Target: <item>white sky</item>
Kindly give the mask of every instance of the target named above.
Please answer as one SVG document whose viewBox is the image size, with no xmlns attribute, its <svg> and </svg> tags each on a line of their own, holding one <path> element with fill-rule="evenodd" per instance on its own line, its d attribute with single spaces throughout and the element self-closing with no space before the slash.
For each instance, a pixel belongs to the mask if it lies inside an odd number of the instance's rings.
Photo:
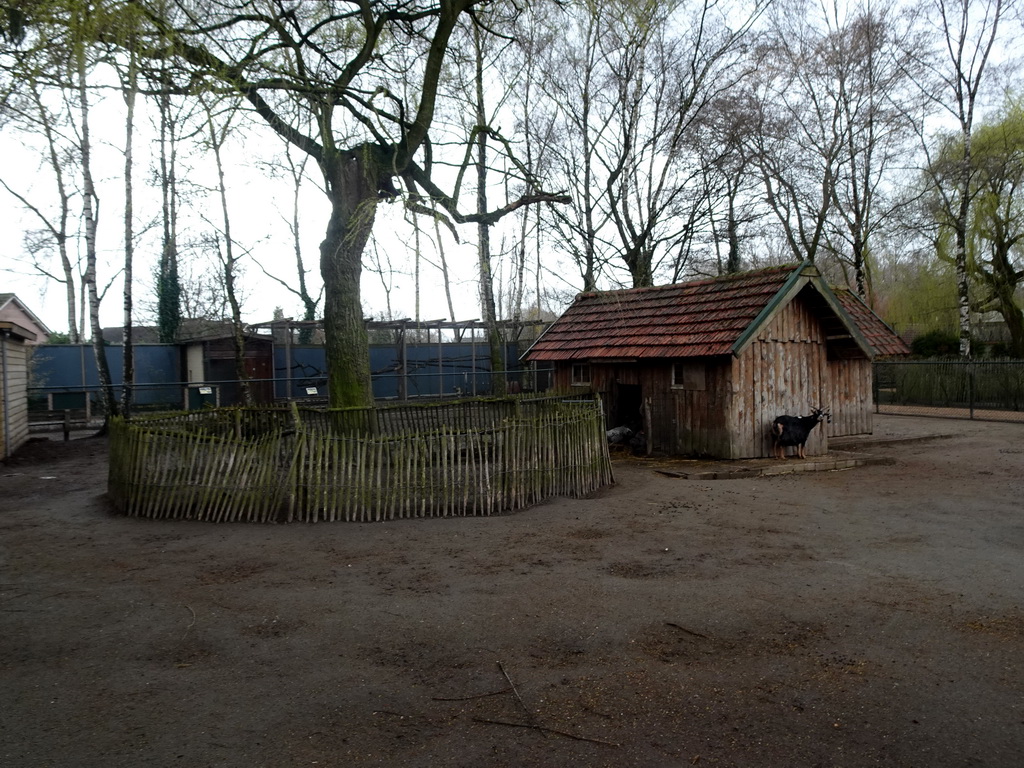
<svg viewBox="0 0 1024 768">
<path fill-rule="evenodd" d="M 292 187 L 290 178 L 274 178 L 258 165 L 279 150 L 282 141 L 259 123 L 231 147 L 226 171 L 233 238 L 239 250 L 249 250 L 271 273 L 295 285 L 294 246 L 285 219 L 291 217 Z M 99 244 L 101 285 L 111 280 L 123 264 L 123 106 L 118 96 L 93 107 L 94 171 L 100 199 Z M 414 269 L 416 250 L 413 230 L 405 221 L 401 203 L 384 203 L 379 206 L 374 232 L 379 252 L 394 270 L 384 280 L 370 269 L 374 262 L 369 247 L 364 257 L 363 304 L 367 317 L 386 314 L 389 297 L 383 283 L 389 284 L 392 317 L 417 317 Z M 24 258 L 23 231 L 38 224 L 11 195 L 0 188 L 0 292 L 13 292 L 53 331 L 67 331 L 64 286 L 33 274 Z M 421 236 L 419 320 L 480 318 L 474 227 L 460 227 L 461 246 L 442 228 L 456 317 L 450 318 L 439 269 L 437 252 L 427 235 Z M 140 231 L 149 223 L 153 228 L 137 242 L 134 272 L 135 324 L 150 324 L 142 305 L 152 302 L 153 276 L 159 250 L 159 191 L 151 185 L 155 133 L 147 118 L 138 117 L 135 141 L 135 228 Z M 52 179 L 40 146 L 23 143 L 32 139 L 12 131 L 9 125 L 0 130 L 0 157 L 7 158 L 0 171 L 5 181 L 42 207 L 56 200 Z M 302 317 L 301 302 L 246 258 L 240 283 L 245 322 L 270 321 L 275 307 L 282 307 L 286 316 Z M 309 183 L 302 196 L 302 249 L 311 290 L 315 296 L 320 286 L 318 254 L 329 211 L 327 198 Z M 220 222 L 219 198 L 212 194 L 196 204 L 182 203 L 179 226 L 181 240 L 200 229 L 199 214 Z M 122 280 L 116 277 L 101 305 L 101 324 L 106 327 L 122 325 Z M 188 182 L 214 187 L 214 162 L 211 154 L 187 174 Z M 502 241 L 500 226 L 491 233 L 495 251 Z M 571 294 L 571 286 L 557 279 L 555 288 Z M 55 250 L 49 265 L 60 272 Z M 426 233 L 434 232 L 431 222 L 420 222 Z M 75 214 L 81 214 L 81 198 L 74 199 Z"/>
</svg>

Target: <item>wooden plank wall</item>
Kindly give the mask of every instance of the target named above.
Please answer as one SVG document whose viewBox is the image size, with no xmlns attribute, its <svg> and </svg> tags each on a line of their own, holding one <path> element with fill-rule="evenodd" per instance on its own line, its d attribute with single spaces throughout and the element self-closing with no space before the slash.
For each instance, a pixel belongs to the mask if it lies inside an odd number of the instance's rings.
<svg viewBox="0 0 1024 768">
<path fill-rule="evenodd" d="M 873 433 L 873 375 L 872 362 L 868 358 L 848 360 L 829 360 L 829 376 L 831 391 L 826 407 L 831 408 L 832 423 L 828 425 L 828 433 L 830 437 L 869 434 Z"/>
<path fill-rule="evenodd" d="M 704 367 L 704 389 L 673 389 L 671 364 L 650 373 L 658 375 L 657 382 L 652 381 L 651 390 L 653 428 L 655 432 L 653 445 L 675 455 L 706 457 L 727 457 L 730 453 L 730 439 L 726 406 L 731 366 L 727 360 L 707 359 L 700 362 Z"/>
<path fill-rule="evenodd" d="M 824 331 L 818 319 L 799 297 L 782 309 L 733 364 L 732 399 L 732 430 L 734 437 L 730 458 L 766 457 L 771 455 L 770 425 L 776 417 L 785 414 L 799 416 L 807 415 L 813 407 L 826 406 L 831 393 Z M 827 433 L 819 427 L 812 432 L 806 447 L 807 456 L 827 454 Z"/>
<path fill-rule="evenodd" d="M 705 365 L 705 386 L 703 390 L 688 390 L 672 387 L 672 361 L 660 360 L 592 366 L 592 381 L 594 389 L 602 394 L 606 412 L 612 407 L 617 385 L 639 385 L 648 411 L 647 440 L 652 451 L 683 456 L 729 456 L 729 440 L 725 405 L 729 385 L 730 367 L 728 361 L 710 358 L 697 363 Z"/>
<path fill-rule="evenodd" d="M 11 455 L 23 444 L 27 441 L 29 435 L 27 390 L 28 382 L 28 347 L 20 341 L 9 338 L 0 340 L 2 347 L 0 358 L 0 375 L 6 383 L 6 398 L 0 393 L 0 437 L 2 441 L 2 459 Z"/>
</svg>

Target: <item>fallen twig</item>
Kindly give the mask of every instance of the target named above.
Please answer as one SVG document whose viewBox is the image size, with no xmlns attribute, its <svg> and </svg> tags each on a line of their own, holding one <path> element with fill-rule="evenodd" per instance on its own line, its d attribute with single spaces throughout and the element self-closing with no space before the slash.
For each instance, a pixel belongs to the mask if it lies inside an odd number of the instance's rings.
<svg viewBox="0 0 1024 768">
<path fill-rule="evenodd" d="M 184 641 L 187 635 L 191 628 L 195 625 L 196 621 L 196 614 L 194 610 L 188 605 L 183 605 L 191 612 L 192 619 L 190 623 L 186 628 L 181 638 L 181 641 Z"/>
<path fill-rule="evenodd" d="M 502 694 L 508 692 L 512 688 L 504 688 L 499 690 L 479 694 L 457 697 L 432 697 L 432 700 L 437 701 L 464 701 L 488 697 Z"/>
<path fill-rule="evenodd" d="M 498 661 L 497 666 L 509 684 L 510 688 L 514 694 L 516 699 L 531 723 L 535 723 L 535 717 L 531 710 L 526 706 L 519 693 L 515 685 L 500 661 Z"/>
<path fill-rule="evenodd" d="M 587 737 L 533 723 L 519 723 L 474 717 L 473 720 L 480 723 L 500 725 L 511 727 L 526 728 L 531 728 L 543 732 L 567 737 L 575 740 L 599 744 L 612 747 L 619 747 L 620 744 L 599 739 Z"/>
<path fill-rule="evenodd" d="M 693 631 L 673 622 L 665 622 L 666 625 L 677 629 L 689 635 L 703 639 L 709 639 L 706 635 Z"/>
</svg>

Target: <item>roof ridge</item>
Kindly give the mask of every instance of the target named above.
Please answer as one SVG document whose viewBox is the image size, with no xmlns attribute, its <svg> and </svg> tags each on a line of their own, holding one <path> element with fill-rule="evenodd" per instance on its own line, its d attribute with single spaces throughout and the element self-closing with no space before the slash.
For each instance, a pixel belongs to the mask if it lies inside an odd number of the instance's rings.
<svg viewBox="0 0 1024 768">
<path fill-rule="evenodd" d="M 607 297 L 617 294 L 626 294 L 635 295 L 666 290 L 671 288 L 694 287 L 722 282 L 751 279 L 770 273 L 779 272 L 790 272 L 802 266 L 803 263 L 792 262 L 781 265 L 770 266 L 748 271 L 728 273 L 716 276 L 660 285 L 639 287 L 640 288 L 617 288 L 613 289 L 585 291 L 578 293 L 575 300 L 596 296 Z"/>
</svg>

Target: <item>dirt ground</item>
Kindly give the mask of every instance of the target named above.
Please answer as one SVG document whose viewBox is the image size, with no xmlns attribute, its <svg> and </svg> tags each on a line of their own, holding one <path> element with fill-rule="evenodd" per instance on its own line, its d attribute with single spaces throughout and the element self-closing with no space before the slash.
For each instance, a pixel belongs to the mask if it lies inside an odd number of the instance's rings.
<svg viewBox="0 0 1024 768">
<path fill-rule="evenodd" d="M 101 439 L 32 443 L 0 470 L 0 763 L 4 767 L 290 766 L 1022 766 L 1024 753 L 1024 425 L 882 416 L 875 436 L 942 434 L 944 438 L 863 446 L 893 461 L 850 470 L 704 482 L 660 475 L 653 461 L 618 460 L 615 485 L 586 500 L 559 499 L 509 516 L 382 523 L 259 526 L 147 521 L 114 516 L 105 499 L 106 445 Z"/>
</svg>

